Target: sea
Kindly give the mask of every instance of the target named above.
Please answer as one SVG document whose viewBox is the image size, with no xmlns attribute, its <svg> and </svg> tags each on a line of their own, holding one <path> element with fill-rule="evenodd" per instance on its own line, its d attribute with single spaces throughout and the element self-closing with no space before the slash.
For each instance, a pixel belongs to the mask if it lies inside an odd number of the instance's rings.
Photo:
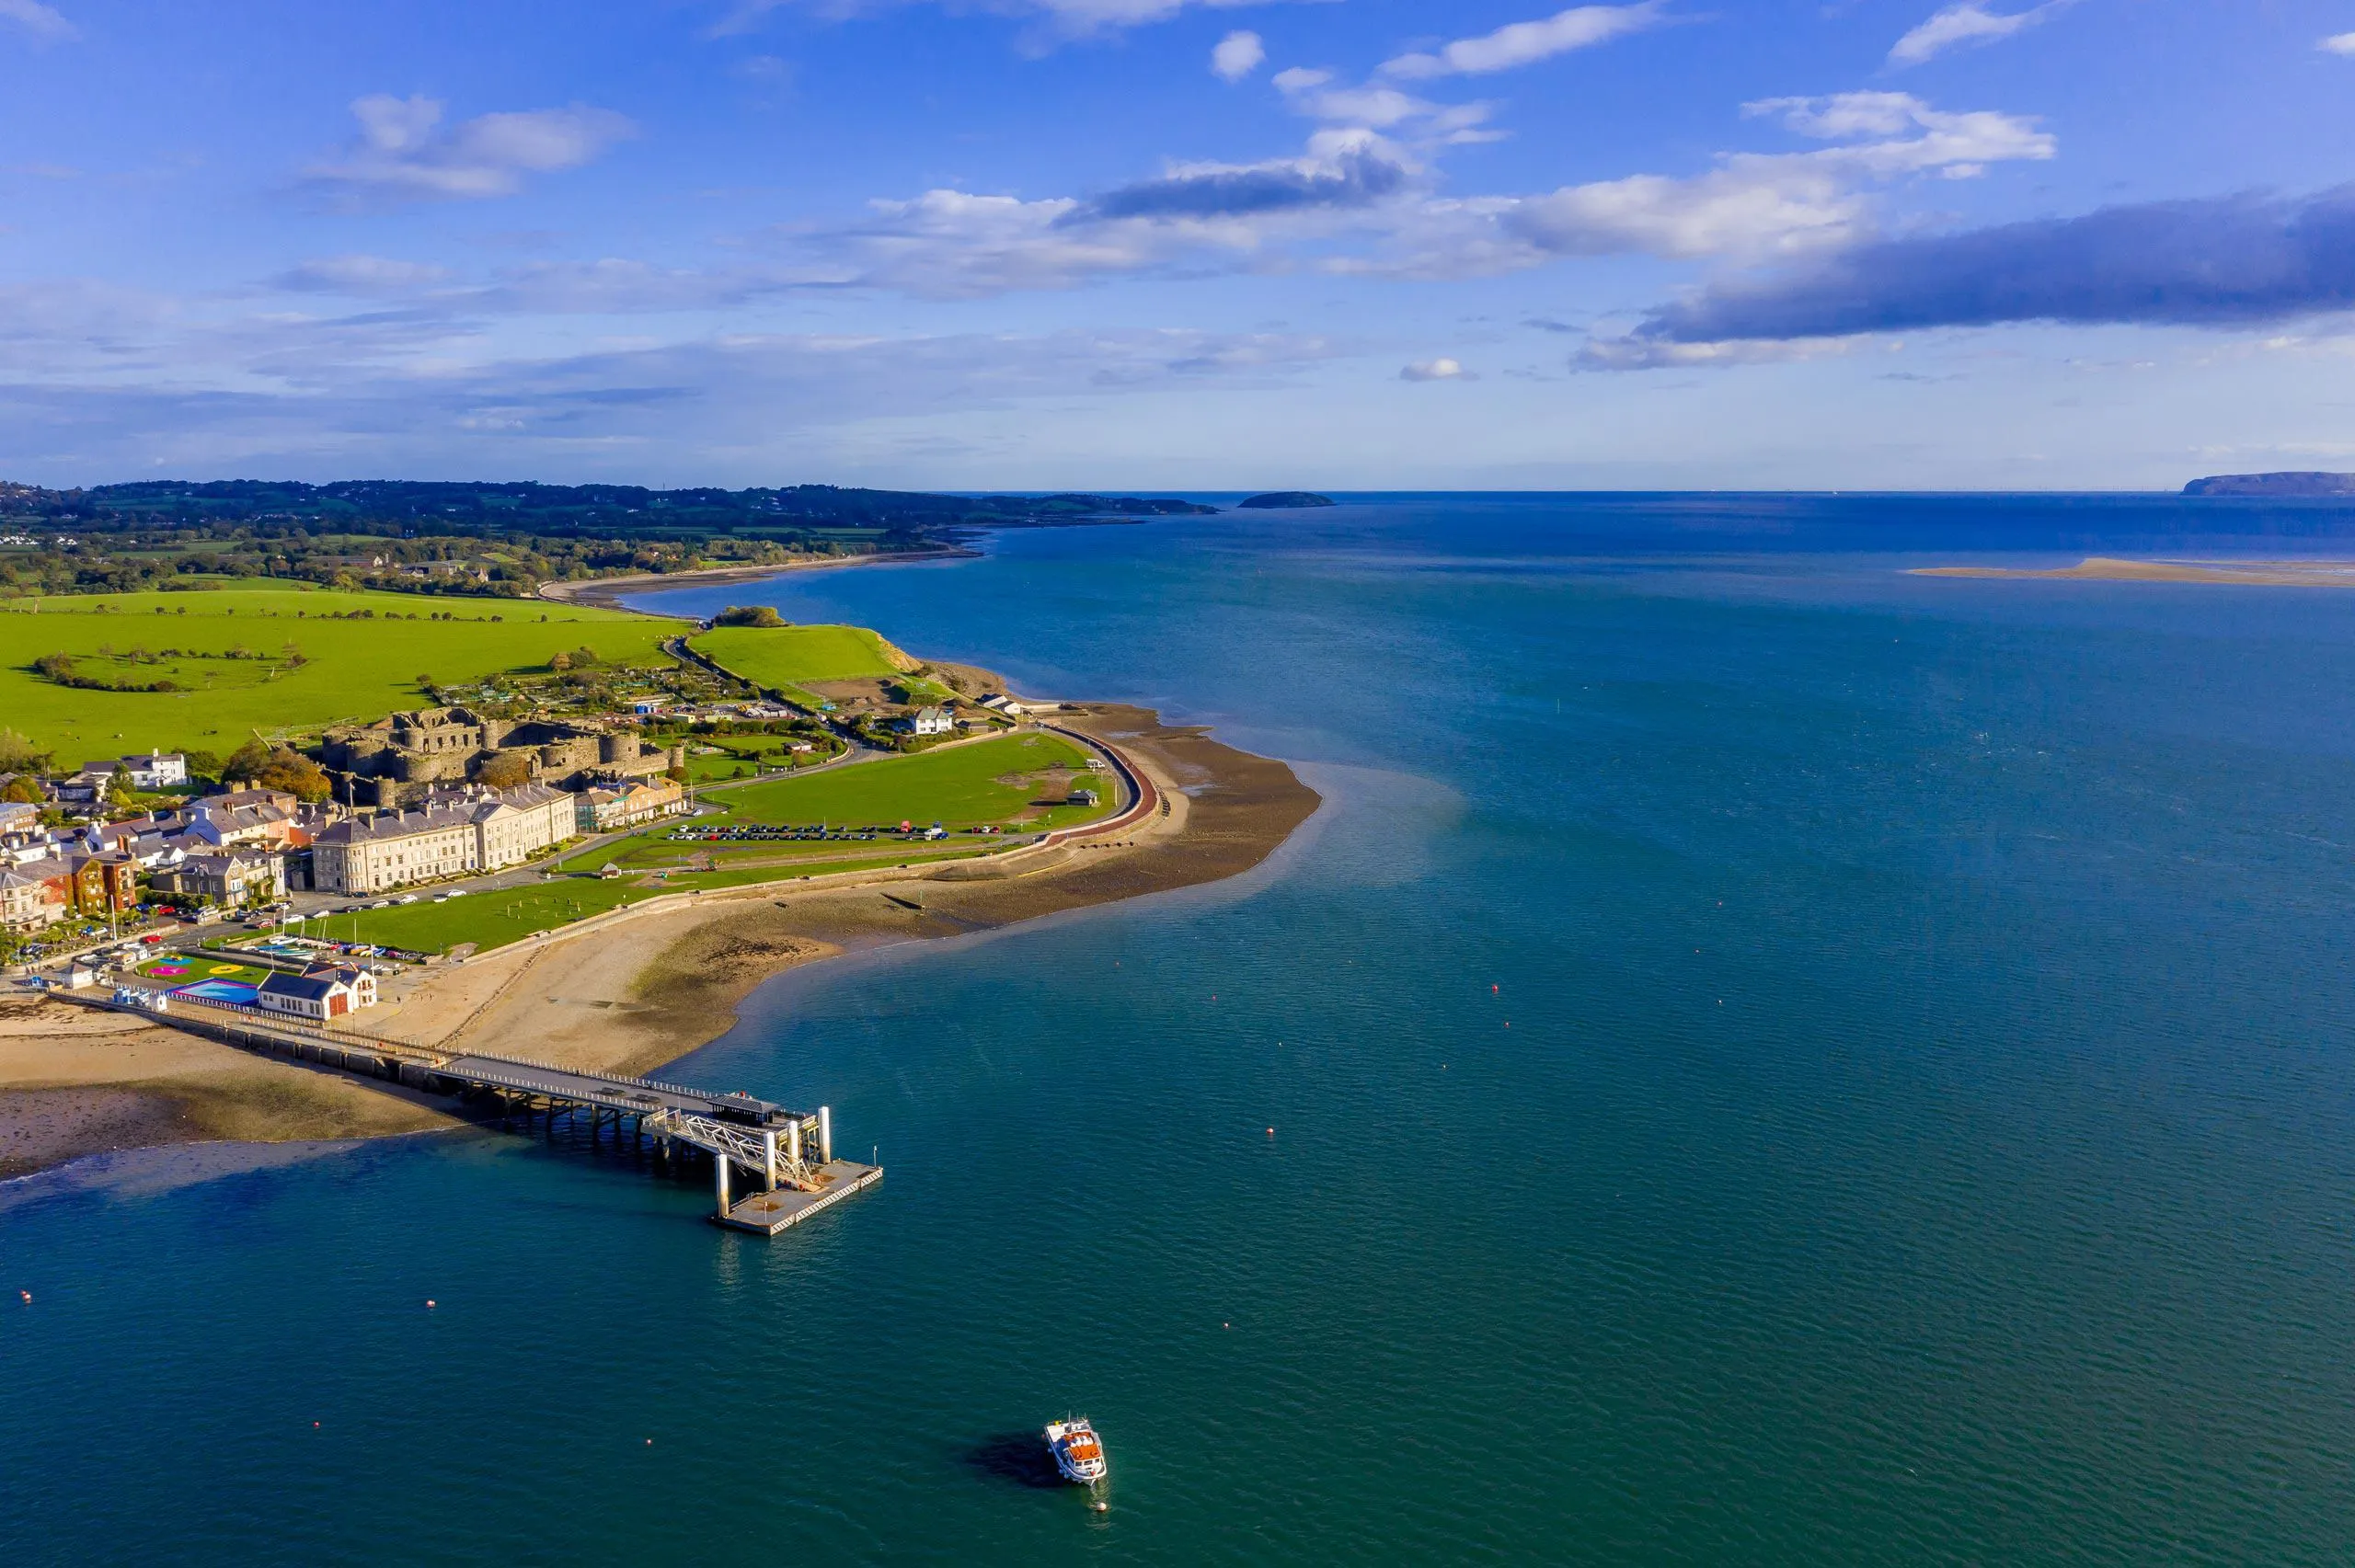
<svg viewBox="0 0 2355 1568">
<path fill-rule="evenodd" d="M 837 1563 L 2344 1564 L 2355 1559 L 2355 591 L 1914 576 L 1921 565 L 2058 566 L 2089 555 L 2355 558 L 2349 508 L 2153 497 L 1346 496 L 1338 507 L 994 533 L 972 558 L 825 571 L 645 601 L 675 611 L 766 601 L 791 620 L 869 624 L 916 654 L 996 668 L 1028 693 L 1136 702 L 1294 765 L 1326 805 L 1268 864 L 1238 879 L 965 939 L 884 948 L 775 979 L 672 1077 L 833 1108 L 839 1149 L 888 1168 L 882 1185 L 773 1242 L 711 1228 L 705 1178 L 672 1178 L 582 1141 L 480 1131 L 357 1145 L 188 1149 L 103 1157 L 0 1187 L 0 1561 L 9 1564 L 833 1562 Z M 1111 1456 L 1102 1512 L 1045 1469 L 1039 1428 L 1068 1413 L 1094 1418 Z"/>
</svg>

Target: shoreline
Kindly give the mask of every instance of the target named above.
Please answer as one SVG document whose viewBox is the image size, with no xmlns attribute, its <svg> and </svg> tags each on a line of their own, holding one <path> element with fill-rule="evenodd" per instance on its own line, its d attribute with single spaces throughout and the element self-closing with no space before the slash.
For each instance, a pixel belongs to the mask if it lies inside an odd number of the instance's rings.
<svg viewBox="0 0 2355 1568">
<path fill-rule="evenodd" d="M 754 581 L 798 572 L 852 567 L 887 565 L 900 562 L 975 558 L 982 553 L 963 545 L 944 545 L 923 550 L 835 557 L 820 557 L 773 565 L 704 568 L 670 574 L 645 573 L 621 577 L 541 583 L 535 596 L 554 601 L 582 604 L 659 618 L 687 620 L 691 617 L 625 604 L 622 596 Z"/>
<path fill-rule="evenodd" d="M 1004 929 L 1045 916 L 1227 880 L 1262 864 L 1317 812 L 1323 798 L 1287 764 L 1216 742 L 1206 727 L 1164 725 L 1153 710 L 1115 704 L 1070 704 L 1057 722 L 1111 746 L 1155 787 L 1156 810 L 1116 833 L 1017 852 L 1005 862 L 953 862 L 924 871 L 864 874 L 841 884 L 772 883 L 690 898 L 684 905 L 431 966 L 380 1028 L 384 1036 L 431 1046 L 464 1041 L 503 1054 L 608 1071 L 643 1074 L 698 1049 L 733 1028 L 745 998 L 774 976 L 883 946 Z M 12 998 L 0 1004 L 0 1178 L 25 1175 L 103 1151 L 210 1141 L 280 1142 L 376 1138 L 467 1125 L 452 1104 L 328 1070 L 258 1056 L 159 1024 L 49 1001 Z"/>
</svg>

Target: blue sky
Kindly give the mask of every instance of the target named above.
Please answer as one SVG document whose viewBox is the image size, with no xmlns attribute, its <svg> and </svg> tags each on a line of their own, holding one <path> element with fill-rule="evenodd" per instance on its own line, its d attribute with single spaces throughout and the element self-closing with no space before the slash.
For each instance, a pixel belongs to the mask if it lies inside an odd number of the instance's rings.
<svg viewBox="0 0 2355 1568">
<path fill-rule="evenodd" d="M 343 6 L 0 0 L 0 477 L 59 485 L 157 476 L 604 478 L 657 484 L 834 482 L 962 488 L 2171 487 L 2200 473 L 2355 464 L 2355 0 L 1664 0 L 1561 9 L 1521 0 L 487 0 Z"/>
</svg>

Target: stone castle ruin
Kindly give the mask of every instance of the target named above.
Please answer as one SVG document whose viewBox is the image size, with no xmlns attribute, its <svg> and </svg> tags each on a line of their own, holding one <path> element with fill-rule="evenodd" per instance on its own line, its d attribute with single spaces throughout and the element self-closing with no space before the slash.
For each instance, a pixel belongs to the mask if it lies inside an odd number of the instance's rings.
<svg viewBox="0 0 2355 1568">
<path fill-rule="evenodd" d="M 454 706 L 401 712 L 370 725 L 330 728 L 323 738 L 322 765 L 339 777 L 339 794 L 355 805 L 397 806 L 419 799 L 431 786 L 468 781 L 494 758 L 511 757 L 523 762 L 529 781 L 566 789 L 655 777 L 684 761 L 683 750 L 650 745 L 634 729 L 539 720 L 508 721 Z"/>
</svg>

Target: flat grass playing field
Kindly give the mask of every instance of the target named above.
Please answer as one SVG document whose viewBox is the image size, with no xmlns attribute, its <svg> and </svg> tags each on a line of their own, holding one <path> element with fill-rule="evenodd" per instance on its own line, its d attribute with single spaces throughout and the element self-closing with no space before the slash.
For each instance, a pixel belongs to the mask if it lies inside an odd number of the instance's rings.
<svg viewBox="0 0 2355 1568">
<path fill-rule="evenodd" d="M 224 755 L 258 730 L 273 736 L 343 721 L 369 721 L 430 702 L 415 681 L 421 673 L 451 685 L 544 668 L 552 655 L 588 645 L 608 665 L 667 665 L 659 644 L 678 629 L 676 622 L 556 602 L 354 592 L 271 583 L 201 591 L 55 597 L 0 601 L 0 724 L 21 732 L 67 767 L 131 751 L 205 750 Z M 70 688 L 44 680 L 30 668 L 37 658 L 56 652 L 75 656 L 81 673 L 143 684 L 167 679 L 183 690 L 126 693 Z M 285 652 L 291 642 L 307 660 L 296 667 Z M 373 619 L 342 619 L 356 611 L 373 611 Z M 238 648 L 259 658 L 225 658 Z"/>
<path fill-rule="evenodd" d="M 429 901 L 312 920 L 300 929 L 306 934 L 340 942 L 355 942 L 417 952 L 442 952 L 465 942 L 488 949 L 628 903 L 654 896 L 656 891 L 634 887 L 626 882 L 571 877 L 533 887 L 476 892 L 438 903 Z"/>
<path fill-rule="evenodd" d="M 789 700 L 815 708 L 820 699 L 806 689 L 810 682 L 891 678 L 913 663 L 870 629 L 845 625 L 807 625 L 778 628 L 721 627 L 694 636 L 689 647 L 726 670 L 758 685 L 782 692 Z"/>
<path fill-rule="evenodd" d="M 1087 752 L 1056 735 L 1019 731 L 1001 737 L 727 790 L 723 799 L 736 820 L 786 824 L 892 824 L 907 819 L 925 827 L 936 821 L 949 829 L 1016 822 L 1031 829 L 1061 827 L 1093 819 L 1111 808 L 1114 789 L 1109 776 L 1094 784 L 1104 802 L 1097 807 L 1049 806 L 1028 814 L 1044 798 L 1062 801 L 1061 788 L 1042 797 L 1043 773 L 1086 770 Z"/>
<path fill-rule="evenodd" d="M 706 793 L 703 804 L 719 810 L 694 818 L 665 819 L 617 841 L 572 853 L 560 864 L 565 871 L 591 873 L 611 864 L 630 875 L 706 861 L 712 870 L 697 875 L 756 880 L 741 872 L 766 864 L 777 878 L 824 872 L 889 855 L 888 864 L 948 846 L 915 844 L 890 835 L 876 840 L 714 841 L 674 839 L 673 833 L 745 824 L 894 829 L 901 820 L 955 830 L 992 825 L 1022 835 L 1095 821 L 1117 809 L 1117 786 L 1109 775 L 1085 773 L 1086 752 L 1058 737 L 1026 732 Z M 1068 783 L 1084 777 L 1102 797 L 1095 807 L 1063 805 Z M 951 853 L 971 854 L 1004 846 L 1005 839 L 963 837 Z"/>
</svg>

